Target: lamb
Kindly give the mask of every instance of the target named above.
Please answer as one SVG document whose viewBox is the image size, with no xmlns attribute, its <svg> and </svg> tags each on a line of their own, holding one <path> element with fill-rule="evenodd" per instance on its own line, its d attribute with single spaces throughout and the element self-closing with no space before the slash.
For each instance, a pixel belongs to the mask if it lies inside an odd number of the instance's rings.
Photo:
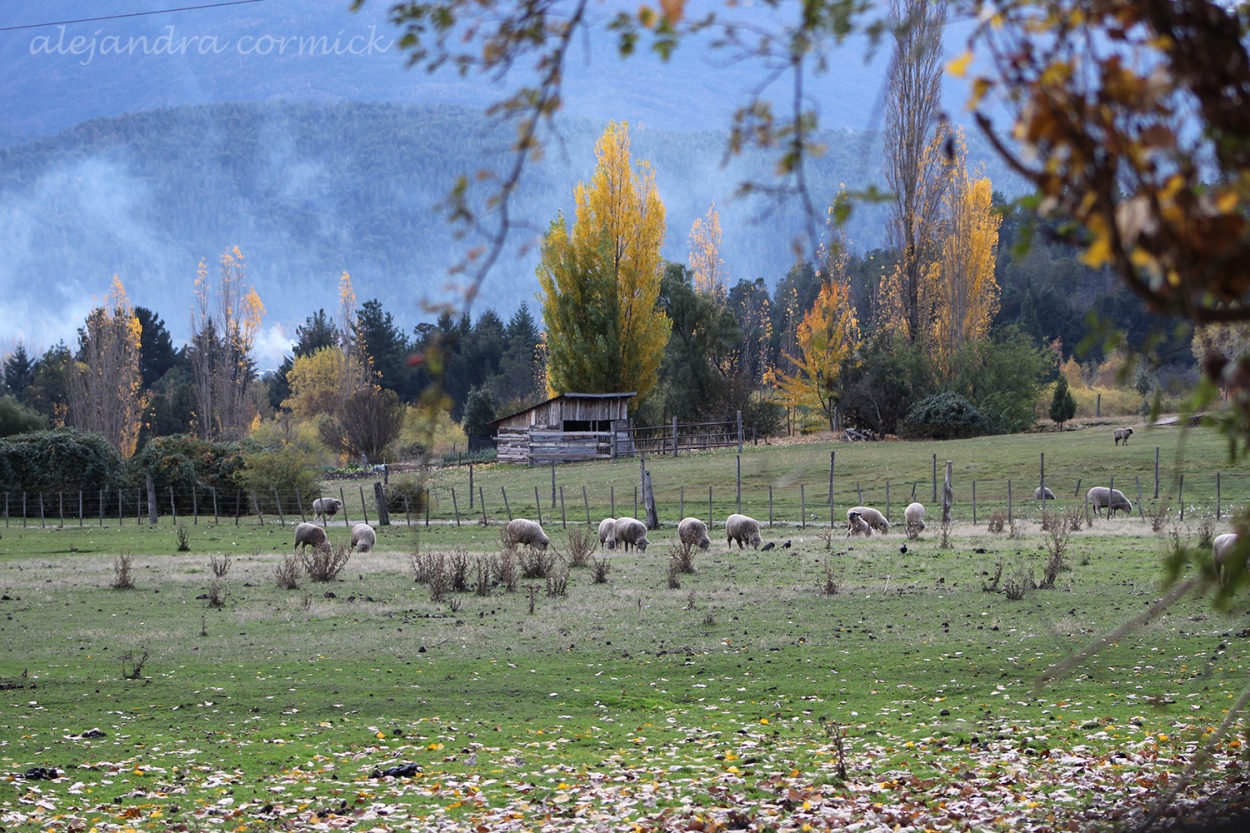
<svg viewBox="0 0 1250 833">
<path fill-rule="evenodd" d="M 1114 430 L 1113 433 L 1114 442 L 1116 446 L 1120 445 L 1122 440 L 1124 445 L 1127 445 L 1129 438 L 1133 433 L 1133 430 L 1130 426 L 1125 428 L 1119 428 Z"/>
<path fill-rule="evenodd" d="M 858 513 L 863 521 L 864 521 L 874 530 L 884 534 L 888 533 L 890 526 L 889 522 L 879 510 L 871 507 L 858 506 L 848 510 L 848 521 L 851 512 Z"/>
<path fill-rule="evenodd" d="M 1038 500 L 1052 500 L 1056 499 L 1054 494 L 1048 487 L 1040 486 L 1034 491 L 1034 498 Z"/>
<path fill-rule="evenodd" d="M 924 506 L 918 502 L 913 502 L 906 507 L 904 514 L 906 534 L 911 538 L 917 537 L 926 527 L 924 520 Z"/>
<path fill-rule="evenodd" d="M 710 539 L 708 535 L 706 524 L 700 519 L 692 517 L 688 517 L 681 520 L 678 525 L 678 532 L 681 543 L 687 548 L 696 546 L 705 550 L 710 547 Z"/>
<path fill-rule="evenodd" d="M 307 546 L 311 545 L 315 549 L 325 546 L 329 546 L 328 537 L 324 529 L 312 523 L 303 522 L 297 525 L 295 532 L 295 543 L 293 551 L 306 551 Z"/>
<path fill-rule="evenodd" d="M 355 525 L 352 530 L 351 537 L 351 548 L 353 551 L 364 552 L 370 551 L 376 546 L 376 534 L 372 527 L 367 524 L 362 522 Z"/>
<path fill-rule="evenodd" d="M 633 517 L 624 517 L 616 519 L 614 532 L 617 545 L 623 546 L 626 551 L 635 546 L 639 551 L 644 552 L 650 543 L 646 536 L 647 530 L 646 525 Z"/>
<path fill-rule="evenodd" d="M 314 522 L 319 516 L 326 520 L 338 513 L 343 508 L 343 502 L 336 498 L 326 497 L 313 500 Z"/>
<path fill-rule="evenodd" d="M 505 528 L 505 539 L 512 545 L 525 545 L 545 551 L 550 544 L 550 540 L 543 530 L 540 524 L 532 520 L 521 518 L 517 518 L 510 521 Z"/>
<path fill-rule="evenodd" d="M 873 531 L 869 525 L 861 516 L 859 512 L 852 510 L 848 512 L 848 529 L 846 537 L 850 537 L 854 535 L 872 536 Z"/>
<path fill-rule="evenodd" d="M 1225 567 L 1236 548 L 1239 540 L 1239 535 L 1235 533 L 1226 533 L 1216 537 L 1213 542 L 1213 563 L 1222 581 L 1225 571 Z"/>
<path fill-rule="evenodd" d="M 1106 508 L 1108 512 L 1108 517 L 1112 517 L 1117 509 L 1130 516 L 1133 508 L 1131 503 L 1121 491 L 1104 487 L 1093 487 L 1087 494 L 1087 500 L 1097 516 L 1101 517 L 1101 509 Z"/>
<path fill-rule="evenodd" d="M 735 513 L 728 516 L 725 523 L 726 527 L 727 543 L 730 549 L 736 540 L 741 551 L 745 544 L 750 544 L 754 549 L 758 549 L 761 544 L 760 528 L 757 520 L 744 515 Z"/>
<path fill-rule="evenodd" d="M 616 519 L 608 517 L 601 520 L 598 530 L 599 539 L 606 549 L 615 549 L 616 545 L 615 529 Z"/>
</svg>

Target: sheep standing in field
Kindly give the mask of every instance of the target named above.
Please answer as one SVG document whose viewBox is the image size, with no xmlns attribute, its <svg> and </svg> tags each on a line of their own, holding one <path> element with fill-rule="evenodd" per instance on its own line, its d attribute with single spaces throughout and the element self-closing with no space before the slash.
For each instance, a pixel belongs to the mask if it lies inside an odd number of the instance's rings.
<svg viewBox="0 0 1250 833">
<path fill-rule="evenodd" d="M 760 528 L 757 520 L 741 514 L 730 514 L 726 520 L 727 545 L 731 548 L 736 540 L 741 551 L 747 543 L 755 549 L 759 549 L 761 543 Z"/>
<path fill-rule="evenodd" d="M 870 525 L 861 517 L 860 513 L 851 509 L 848 513 L 848 523 L 847 538 L 856 535 L 870 536 L 874 533 Z"/>
<path fill-rule="evenodd" d="M 312 546 L 316 549 L 323 546 L 329 546 L 328 537 L 324 529 L 312 523 L 303 522 L 297 525 L 295 532 L 295 542 L 293 551 L 306 551 L 307 546 Z"/>
<path fill-rule="evenodd" d="M 1237 546 L 1240 536 L 1236 533 L 1226 533 L 1216 537 L 1213 542 L 1213 563 L 1219 576 L 1223 581 L 1225 573 L 1225 567 Z"/>
<path fill-rule="evenodd" d="M 925 510 L 923 505 L 918 502 L 913 502 L 907 506 L 904 513 L 905 527 L 906 533 L 910 539 L 916 539 L 926 527 L 924 519 Z"/>
<path fill-rule="evenodd" d="M 521 518 L 517 518 L 509 521 L 505 528 L 505 538 L 511 545 L 525 545 L 545 551 L 550 544 L 550 540 L 543 530 L 540 524 L 532 520 Z"/>
<path fill-rule="evenodd" d="M 1117 510 L 1123 511 L 1127 515 L 1131 515 L 1133 507 L 1130 501 L 1121 491 L 1104 487 L 1093 487 L 1087 494 L 1087 500 L 1097 516 L 1101 517 L 1101 510 L 1105 508 L 1108 512 L 1108 518 L 1112 517 Z"/>
<path fill-rule="evenodd" d="M 631 516 L 616 519 L 614 534 L 618 546 L 622 546 L 627 551 L 632 547 L 636 547 L 639 551 L 644 552 L 650 543 L 646 536 L 647 530 L 646 525 Z"/>
<path fill-rule="evenodd" d="M 881 512 L 875 508 L 862 506 L 858 506 L 848 510 L 848 521 L 851 512 L 858 513 L 863 521 L 867 523 L 872 529 L 883 534 L 888 533 L 890 526 L 889 522 Z"/>
<path fill-rule="evenodd" d="M 327 497 L 315 499 L 313 502 L 314 522 L 319 517 L 327 520 L 337 514 L 343 508 L 343 502 L 337 498 Z"/>
<path fill-rule="evenodd" d="M 351 551 L 367 552 L 372 550 L 376 544 L 376 534 L 372 527 L 366 523 L 361 522 L 355 525 L 352 530 L 351 537 Z"/>
<path fill-rule="evenodd" d="M 1054 494 L 1048 487 L 1040 486 L 1034 491 L 1034 498 L 1037 500 L 1052 500 L 1056 499 Z"/>
<path fill-rule="evenodd" d="M 1133 433 L 1133 429 L 1129 427 L 1115 429 L 1113 432 L 1114 444 L 1117 446 L 1121 444 L 1127 445 L 1129 438 Z"/>
<path fill-rule="evenodd" d="M 678 527 L 679 538 L 683 546 L 688 548 L 697 547 L 705 550 L 710 547 L 710 539 L 708 535 L 706 524 L 700 519 L 688 516 L 680 521 Z"/>
<path fill-rule="evenodd" d="M 615 529 L 616 519 L 608 517 L 601 520 L 598 529 L 599 539 L 601 543 L 607 550 L 615 549 L 616 545 Z"/>
</svg>

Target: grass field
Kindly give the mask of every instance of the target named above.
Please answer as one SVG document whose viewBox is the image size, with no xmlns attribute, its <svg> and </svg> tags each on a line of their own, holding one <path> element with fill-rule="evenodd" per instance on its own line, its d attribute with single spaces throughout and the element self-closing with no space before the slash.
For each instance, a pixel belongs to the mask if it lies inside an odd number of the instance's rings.
<svg viewBox="0 0 1250 833">
<path fill-rule="evenodd" d="M 172 525 L 3 529 L 0 543 L 0 828 L 7 830 L 491 830 L 1126 829 L 1173 787 L 1248 683 L 1246 605 L 1216 614 L 1206 599 L 1186 599 L 1053 682 L 1037 683 L 1044 671 L 1161 598 L 1161 559 L 1172 542 L 1228 528 L 1197 507 L 1180 523 L 1178 510 L 1154 532 L 1147 516 L 1096 522 L 1068 537 L 1054 588 L 1039 589 L 1057 541 L 1021 510 L 1016 537 L 972 524 L 961 492 L 946 548 L 935 520 L 917 542 L 898 533 L 857 540 L 794 515 L 764 534 L 791 547 L 727 552 L 722 537 L 671 582 L 672 526 L 653 533 L 647 553 L 597 553 L 611 562 L 606 583 L 594 583 L 591 566 L 569 568 L 566 590 L 540 578 L 432 601 L 429 586 L 415 581 L 413 552 L 497 560 L 500 528 L 463 521 L 380 529 L 378 552 L 353 555 L 336 581 L 281 589 L 274 573 L 290 545 L 290 527 L 200 523 L 189 528 L 189 552 L 177 553 Z M 1152 473 L 1156 444 L 1174 471 L 1180 434 L 1167 431 L 1126 450 L 1089 431 L 947 444 L 898 443 L 836 447 L 836 474 L 884 490 L 884 472 L 928 477 L 933 453 L 986 482 L 1034 477 L 1038 453 L 1047 453 L 1047 484 L 1074 481 L 1094 469 Z M 1248 806 L 1244 725 L 1238 721 L 1167 813 L 1175 821 Z M 827 486 L 829 445 L 744 449 L 743 478 L 751 496 L 800 481 Z M 733 451 L 649 462 L 663 519 L 677 520 L 678 483 L 733 483 L 737 454 Z M 1184 436 L 1184 469 L 1243 477 L 1219 435 L 1197 430 Z M 637 462 L 560 468 L 559 482 L 578 494 L 637 479 Z M 496 493 L 550 492 L 550 470 L 482 466 L 474 476 Z M 121 555 L 128 556 L 134 587 L 115 590 Z M 558 550 L 569 552 L 567 533 L 546 516 Z"/>
</svg>

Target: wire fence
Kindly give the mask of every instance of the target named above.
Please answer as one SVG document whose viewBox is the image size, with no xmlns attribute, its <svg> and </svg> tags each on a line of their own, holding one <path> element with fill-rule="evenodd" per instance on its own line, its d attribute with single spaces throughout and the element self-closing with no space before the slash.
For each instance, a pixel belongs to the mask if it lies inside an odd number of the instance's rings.
<svg viewBox="0 0 1250 833">
<path fill-rule="evenodd" d="M 498 525 L 520 516 L 551 525 L 597 525 L 602 517 L 644 517 L 644 498 L 637 487 L 577 484 L 575 470 L 557 487 L 520 486 L 451 484 L 443 479 L 427 489 L 379 482 L 327 488 L 317 492 L 211 487 L 196 483 L 147 489 L 133 486 L 50 492 L 3 492 L 4 527 L 51 528 L 169 523 L 183 524 L 290 525 L 302 522 L 350 526 L 361 521 L 375 525 Z M 1040 521 L 1044 512 L 1082 512 L 1092 518 L 1099 513 L 1086 501 L 1089 489 L 1096 486 L 1120 490 L 1132 505 L 1130 517 L 1155 524 L 1163 513 L 1180 521 L 1228 518 L 1250 502 L 1250 472 L 1183 473 L 1169 483 L 1137 477 L 1042 480 L 1034 478 L 955 481 L 950 514 L 952 523 L 982 525 L 996 518 L 1019 522 Z M 672 526 L 685 516 L 701 517 L 717 528 L 731 512 L 750 515 L 766 525 L 799 528 L 845 526 L 847 508 L 872 505 L 898 524 L 908 503 L 922 502 L 931 525 L 941 517 L 942 482 L 933 479 L 810 483 L 709 485 L 659 489 L 655 507 L 662 526 Z M 334 514 L 315 515 L 314 502 L 319 498 L 335 498 L 342 504 Z M 1054 497 L 1045 499 L 1035 497 L 1043 487 Z"/>
</svg>

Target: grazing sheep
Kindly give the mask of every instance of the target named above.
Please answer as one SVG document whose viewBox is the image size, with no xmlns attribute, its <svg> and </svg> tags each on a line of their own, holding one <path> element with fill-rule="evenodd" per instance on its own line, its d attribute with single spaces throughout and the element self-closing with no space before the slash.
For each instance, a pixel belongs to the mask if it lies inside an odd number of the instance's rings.
<svg viewBox="0 0 1250 833">
<path fill-rule="evenodd" d="M 925 510 L 923 505 L 918 502 L 913 502 L 906 507 L 904 514 L 906 532 L 909 537 L 914 538 L 918 536 L 926 527 L 924 519 Z"/>
<path fill-rule="evenodd" d="M 1101 509 L 1106 508 L 1108 512 L 1108 517 L 1112 517 L 1117 509 L 1130 516 L 1133 508 L 1130 501 L 1121 491 L 1103 487 L 1093 487 L 1087 494 L 1087 500 L 1097 516 L 1101 517 Z"/>
<path fill-rule="evenodd" d="M 848 513 L 848 525 L 847 538 L 856 535 L 871 536 L 873 533 L 872 527 L 861 517 L 860 513 L 851 509 Z"/>
<path fill-rule="evenodd" d="M 343 508 L 343 502 L 336 498 L 326 497 L 313 500 L 314 522 L 319 516 L 326 520 L 338 513 Z"/>
<path fill-rule="evenodd" d="M 1225 567 L 1237 546 L 1240 536 L 1236 533 L 1226 533 L 1216 537 L 1213 542 L 1213 562 L 1219 576 L 1223 579 L 1225 571 Z"/>
<path fill-rule="evenodd" d="M 702 520 L 692 517 L 688 517 L 681 520 L 678 525 L 678 532 L 681 543 L 688 547 L 697 547 L 705 550 L 710 547 L 710 539 L 707 532 L 707 526 Z"/>
<path fill-rule="evenodd" d="M 598 529 L 599 540 L 606 549 L 615 549 L 616 545 L 615 529 L 616 519 L 608 517 L 601 520 Z"/>
<path fill-rule="evenodd" d="M 761 542 L 758 521 L 742 514 L 730 514 L 726 520 L 727 545 L 732 549 L 732 544 L 736 541 L 740 549 L 743 549 L 745 544 L 749 544 L 755 549 L 759 549 Z"/>
<path fill-rule="evenodd" d="M 1133 430 L 1130 426 L 1125 428 L 1118 428 L 1113 431 L 1114 442 L 1117 446 L 1121 444 L 1121 440 L 1126 446 L 1129 438 L 1133 433 Z"/>
<path fill-rule="evenodd" d="M 507 541 L 514 545 L 525 545 L 538 548 L 545 551 L 550 543 L 549 539 L 545 534 L 540 524 L 529 519 L 517 518 L 512 520 L 506 525 L 505 532 Z"/>
<path fill-rule="evenodd" d="M 1054 494 L 1048 487 L 1040 486 L 1034 491 L 1034 498 L 1038 500 L 1052 500 L 1056 499 Z"/>
<path fill-rule="evenodd" d="M 372 527 L 366 523 L 361 522 L 355 525 L 352 530 L 351 537 L 351 551 L 366 552 L 370 551 L 376 546 L 376 534 Z"/>
<path fill-rule="evenodd" d="M 323 546 L 329 546 L 328 537 L 324 529 L 312 523 L 303 522 L 297 525 L 295 532 L 295 543 L 293 551 L 306 551 L 307 546 L 311 545 L 316 549 Z"/>
<path fill-rule="evenodd" d="M 848 510 L 848 519 L 851 512 L 855 512 L 874 530 L 883 534 L 888 533 L 890 526 L 889 522 L 879 510 L 871 507 L 858 506 Z"/>
<path fill-rule="evenodd" d="M 618 546 L 623 546 L 626 551 L 635 546 L 639 551 L 644 552 L 650 543 L 646 536 L 647 530 L 646 525 L 633 517 L 616 518 L 615 531 L 615 538 Z"/>
</svg>

